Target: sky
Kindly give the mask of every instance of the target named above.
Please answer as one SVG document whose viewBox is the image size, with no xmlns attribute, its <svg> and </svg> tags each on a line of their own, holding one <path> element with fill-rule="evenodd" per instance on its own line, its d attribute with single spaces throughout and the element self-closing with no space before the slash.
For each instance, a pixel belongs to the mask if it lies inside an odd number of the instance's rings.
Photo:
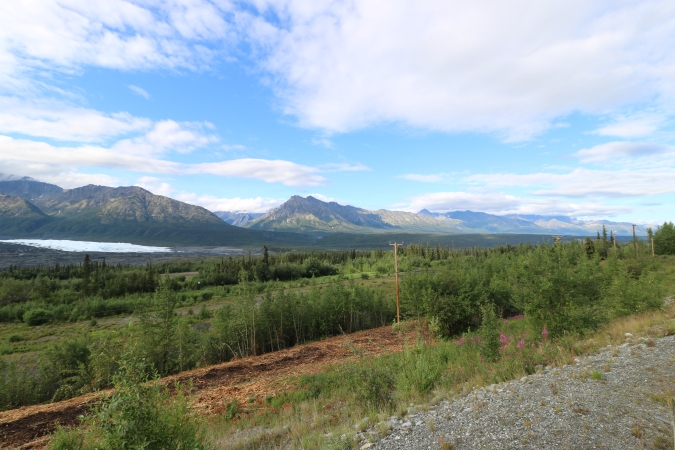
<svg viewBox="0 0 675 450">
<path fill-rule="evenodd" d="M 675 219 L 675 5 L 672 0 L 458 1 L 308 0 L 20 0 L 0 3 L 0 178 L 28 177 L 70 188 L 91 184 L 118 186 L 134 185 L 212 210 L 264 212 L 297 194 L 372 209 L 451 211 L 469 210 L 500 214 L 538 214 L 652 223 Z"/>
</svg>

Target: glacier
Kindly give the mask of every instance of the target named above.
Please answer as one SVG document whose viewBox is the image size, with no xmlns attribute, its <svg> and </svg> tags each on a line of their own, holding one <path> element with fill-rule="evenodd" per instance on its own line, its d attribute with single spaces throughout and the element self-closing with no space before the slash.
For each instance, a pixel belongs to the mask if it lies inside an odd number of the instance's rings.
<svg viewBox="0 0 675 450">
<path fill-rule="evenodd" d="M 70 252 L 96 252 L 119 253 L 165 253 L 174 252 L 174 250 L 168 247 L 163 247 L 145 246 L 126 243 L 92 242 L 86 241 L 27 239 L 12 239 L 8 240 L 0 240 L 1 243 L 19 244 L 37 247 Z"/>
</svg>

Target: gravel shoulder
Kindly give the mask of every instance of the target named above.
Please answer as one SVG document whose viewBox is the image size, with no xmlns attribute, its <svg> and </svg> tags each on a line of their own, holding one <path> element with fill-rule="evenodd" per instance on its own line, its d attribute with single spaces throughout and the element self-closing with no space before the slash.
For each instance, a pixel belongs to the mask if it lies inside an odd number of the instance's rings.
<svg viewBox="0 0 675 450">
<path fill-rule="evenodd" d="M 394 417 L 359 434 L 362 441 L 360 448 L 376 450 L 411 449 L 601 449 L 671 449 L 673 445 L 673 432 L 669 423 L 672 418 L 666 399 L 675 396 L 675 337 L 669 336 L 657 340 L 636 339 L 628 336 L 625 344 L 605 348 L 595 355 L 577 358 L 575 364 L 558 368 L 543 368 L 538 373 L 522 379 L 475 390 L 466 397 L 452 401 L 445 400 L 434 406 L 411 407 L 403 418 Z M 381 436 L 381 429 L 391 427 L 387 436 L 374 442 L 367 442 Z"/>
</svg>

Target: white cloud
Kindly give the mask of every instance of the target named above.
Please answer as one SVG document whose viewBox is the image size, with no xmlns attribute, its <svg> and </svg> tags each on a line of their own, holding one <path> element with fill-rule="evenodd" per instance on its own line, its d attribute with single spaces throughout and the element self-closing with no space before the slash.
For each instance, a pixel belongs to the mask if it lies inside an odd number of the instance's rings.
<svg viewBox="0 0 675 450">
<path fill-rule="evenodd" d="M 354 164 L 344 163 L 326 163 L 318 166 L 322 171 L 327 172 L 340 172 L 344 171 L 351 172 L 372 171 L 372 169 L 363 164 L 359 163 Z"/>
<path fill-rule="evenodd" d="M 303 2 L 294 0 L 259 1 L 259 23 L 271 16 L 280 22 L 266 22 L 277 30 L 254 36 L 266 56 L 262 66 L 273 75 L 273 85 L 285 106 L 285 113 L 297 116 L 301 125 L 330 132 L 344 132 L 382 123 L 398 123 L 413 127 L 450 132 L 496 132 L 508 141 L 525 140 L 551 127 L 555 119 L 572 113 L 607 114 L 624 106 L 656 101 L 666 105 L 675 98 L 672 76 L 675 66 L 675 55 L 666 43 L 675 40 L 675 4 L 670 0 L 607 2 L 590 2 L 579 0 L 539 2 L 531 0 L 466 2 L 443 0 L 420 2 L 411 0 L 392 2 L 383 0 Z M 645 133 L 645 127 L 632 133 Z"/>
<path fill-rule="evenodd" d="M 150 97 L 149 93 L 145 90 L 144 89 L 134 85 L 129 85 L 128 88 L 135 93 L 145 98 L 145 99 L 149 99 Z"/>
<path fill-rule="evenodd" d="M 640 117 L 620 118 L 614 122 L 594 130 L 593 134 L 604 136 L 620 137 L 629 139 L 650 136 L 657 132 L 659 128 L 665 121 L 664 117 L 652 116 L 646 117 Z"/>
<path fill-rule="evenodd" d="M 315 198 L 324 202 L 335 202 L 344 205 L 344 203 L 343 202 L 339 202 L 334 198 L 326 196 L 322 194 L 315 193 L 311 193 L 306 195 L 306 197 L 310 196 Z"/>
<path fill-rule="evenodd" d="M 284 200 L 269 198 L 258 197 L 250 198 L 220 198 L 209 195 L 198 195 L 192 194 L 178 193 L 175 198 L 184 202 L 201 206 L 211 211 L 234 211 L 258 213 L 264 213 L 280 205 Z"/>
<path fill-rule="evenodd" d="M 64 168 L 95 167 L 116 168 L 145 173 L 178 175 L 187 174 L 208 174 L 220 176 L 257 179 L 269 183 L 280 183 L 290 186 L 318 186 L 328 181 L 319 174 L 320 169 L 283 160 L 247 159 L 237 159 L 219 162 L 187 164 L 156 158 L 150 153 L 133 151 L 136 147 L 125 147 L 123 152 L 116 146 L 110 149 L 94 146 L 66 147 L 56 147 L 46 143 L 0 136 L 0 163 L 3 167 L 14 167 L 12 171 L 3 168 L 3 173 L 10 173 L 34 176 L 35 171 L 42 174 L 50 171 L 54 175 L 64 172 Z"/>
<path fill-rule="evenodd" d="M 422 182 L 433 183 L 441 182 L 445 180 L 447 176 L 446 174 L 426 174 L 428 175 L 420 174 L 403 174 L 398 177 L 406 180 Z"/>
<path fill-rule="evenodd" d="M 15 133 L 37 137 L 42 137 L 66 141 L 89 142 L 100 142 L 112 137 L 148 130 L 152 125 L 152 121 L 146 118 L 135 117 L 125 112 L 113 113 L 109 114 L 94 110 L 70 105 L 61 101 L 47 100 L 29 100 L 5 97 L 0 97 L 0 133 Z"/>
<path fill-rule="evenodd" d="M 574 155 L 583 162 L 608 162 L 618 159 L 637 158 L 670 153 L 675 156 L 675 147 L 661 144 L 638 142 L 610 142 L 576 152 Z"/>
<path fill-rule="evenodd" d="M 438 212 L 461 211 L 466 210 L 479 211 L 494 214 L 523 214 L 562 215 L 578 217 L 596 217 L 611 216 L 632 211 L 628 207 L 606 205 L 594 202 L 573 203 L 552 199 L 525 198 L 501 193 L 440 192 L 419 195 L 410 197 L 404 209 L 415 213 L 423 209 Z"/>
<path fill-rule="evenodd" d="M 333 142 L 329 140 L 330 139 L 323 137 L 325 138 L 313 138 L 311 141 L 313 145 L 318 145 L 331 149 L 335 148 Z"/>
<path fill-rule="evenodd" d="M 500 187 L 528 187 L 532 189 L 531 193 L 540 196 L 552 196 L 578 198 L 586 197 L 591 198 L 650 196 L 674 193 L 675 189 L 675 168 L 671 167 L 641 169 L 635 170 L 625 169 L 612 171 L 608 170 L 594 170 L 579 168 L 567 173 L 551 173 L 513 174 L 509 173 L 491 174 L 477 174 L 464 178 L 468 182 L 485 186 L 492 189 Z"/>
<path fill-rule="evenodd" d="M 213 163 L 204 163 L 189 165 L 185 165 L 185 172 L 195 174 L 201 173 L 224 176 L 229 176 L 258 179 L 270 183 L 279 182 L 288 186 L 316 186 L 324 184 L 328 179 L 318 175 L 319 169 L 287 161 L 245 158 Z"/>
<path fill-rule="evenodd" d="M 170 184 L 161 178 L 153 177 L 140 177 L 135 184 L 157 195 L 161 195 L 169 197 L 191 204 L 203 207 L 211 211 L 231 211 L 254 212 L 254 213 L 265 212 L 280 205 L 284 201 L 279 199 L 258 197 L 252 198 L 221 198 L 211 195 L 200 195 L 174 189 Z"/>
<path fill-rule="evenodd" d="M 73 72 L 86 65 L 116 69 L 185 68 L 195 69 L 203 66 L 213 59 L 215 53 L 204 44 L 228 41 L 229 27 L 223 15 L 231 8 L 226 0 L 214 3 L 206 0 L 176 0 L 169 2 L 136 2 L 125 0 L 92 1 L 86 0 L 37 0 L 29 2 L 0 2 L 0 60 L 3 64 L 0 73 L 2 89 L 13 91 L 30 89 L 32 79 L 26 77 L 27 73 L 38 78 L 46 68 Z"/>
<path fill-rule="evenodd" d="M 172 120 L 164 120 L 155 123 L 152 128 L 145 135 L 130 139 L 122 140 L 118 142 L 113 146 L 113 150 L 120 151 L 127 153 L 144 154 L 160 154 L 169 151 L 173 151 L 184 154 L 190 153 L 199 148 L 202 148 L 210 144 L 218 142 L 218 139 L 214 136 L 205 134 L 204 128 L 209 128 L 205 123 L 185 122 L 179 123 Z"/>
<path fill-rule="evenodd" d="M 145 176 L 137 179 L 135 185 L 143 188 L 157 195 L 163 195 L 161 196 L 171 197 L 174 190 L 172 186 L 168 183 L 159 178 L 155 177 Z"/>
</svg>

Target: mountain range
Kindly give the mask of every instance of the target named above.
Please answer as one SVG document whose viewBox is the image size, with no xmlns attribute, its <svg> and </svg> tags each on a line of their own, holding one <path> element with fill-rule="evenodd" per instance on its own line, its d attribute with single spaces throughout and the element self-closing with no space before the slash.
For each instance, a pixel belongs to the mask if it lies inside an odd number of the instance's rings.
<svg viewBox="0 0 675 450">
<path fill-rule="evenodd" d="M 189 245 L 260 245 L 264 243 L 275 244 L 309 244 L 315 241 L 316 237 L 297 233 L 274 233 L 237 227 L 227 223 L 206 209 L 152 193 L 140 187 L 111 187 L 90 185 L 67 190 L 51 184 L 25 178 L 18 180 L 0 181 L 0 234 L 4 237 L 30 237 L 76 239 L 88 239 L 97 241 L 124 240 L 129 242 Z"/>
<path fill-rule="evenodd" d="M 256 230 L 281 231 L 311 233 L 320 236 L 333 233 L 383 233 L 406 232 L 414 233 L 485 234 L 506 233 L 550 235 L 554 234 L 583 236 L 596 234 L 605 226 L 608 232 L 612 231 L 619 236 L 632 236 L 632 224 L 602 220 L 586 221 L 558 215 L 553 216 L 537 215 L 495 215 L 482 212 L 466 211 L 455 211 L 443 213 L 433 212 L 424 209 L 416 213 L 381 209 L 373 211 L 333 202 L 325 202 L 310 196 L 306 197 L 294 196 L 278 207 L 257 218 L 249 218 L 244 222 L 237 225 Z M 647 226 L 640 225 L 636 227 L 636 234 L 647 235 Z M 232 213 L 219 211 L 216 214 L 223 218 Z"/>
<path fill-rule="evenodd" d="M 260 246 L 264 244 L 297 248 L 311 246 L 322 240 L 344 246 L 358 238 L 364 247 L 370 242 L 386 243 L 386 235 L 398 236 L 405 232 L 419 240 L 434 234 L 434 240 L 445 239 L 440 236 L 518 234 L 523 241 L 529 235 L 594 235 L 604 226 L 620 236 L 632 235 L 632 224 L 606 221 L 584 221 L 562 216 L 524 215 L 495 215 L 474 211 L 432 212 L 425 209 L 417 213 L 381 209 L 374 211 L 334 202 L 325 202 L 313 197 L 294 196 L 280 206 L 265 213 L 210 211 L 204 208 L 154 194 L 140 187 L 112 187 L 91 185 L 69 189 L 27 178 L 0 181 L 0 238 L 17 238 L 26 237 L 110 241 L 170 245 L 229 246 Z M 646 227 L 641 225 L 636 230 L 639 235 L 646 235 Z"/>
</svg>

